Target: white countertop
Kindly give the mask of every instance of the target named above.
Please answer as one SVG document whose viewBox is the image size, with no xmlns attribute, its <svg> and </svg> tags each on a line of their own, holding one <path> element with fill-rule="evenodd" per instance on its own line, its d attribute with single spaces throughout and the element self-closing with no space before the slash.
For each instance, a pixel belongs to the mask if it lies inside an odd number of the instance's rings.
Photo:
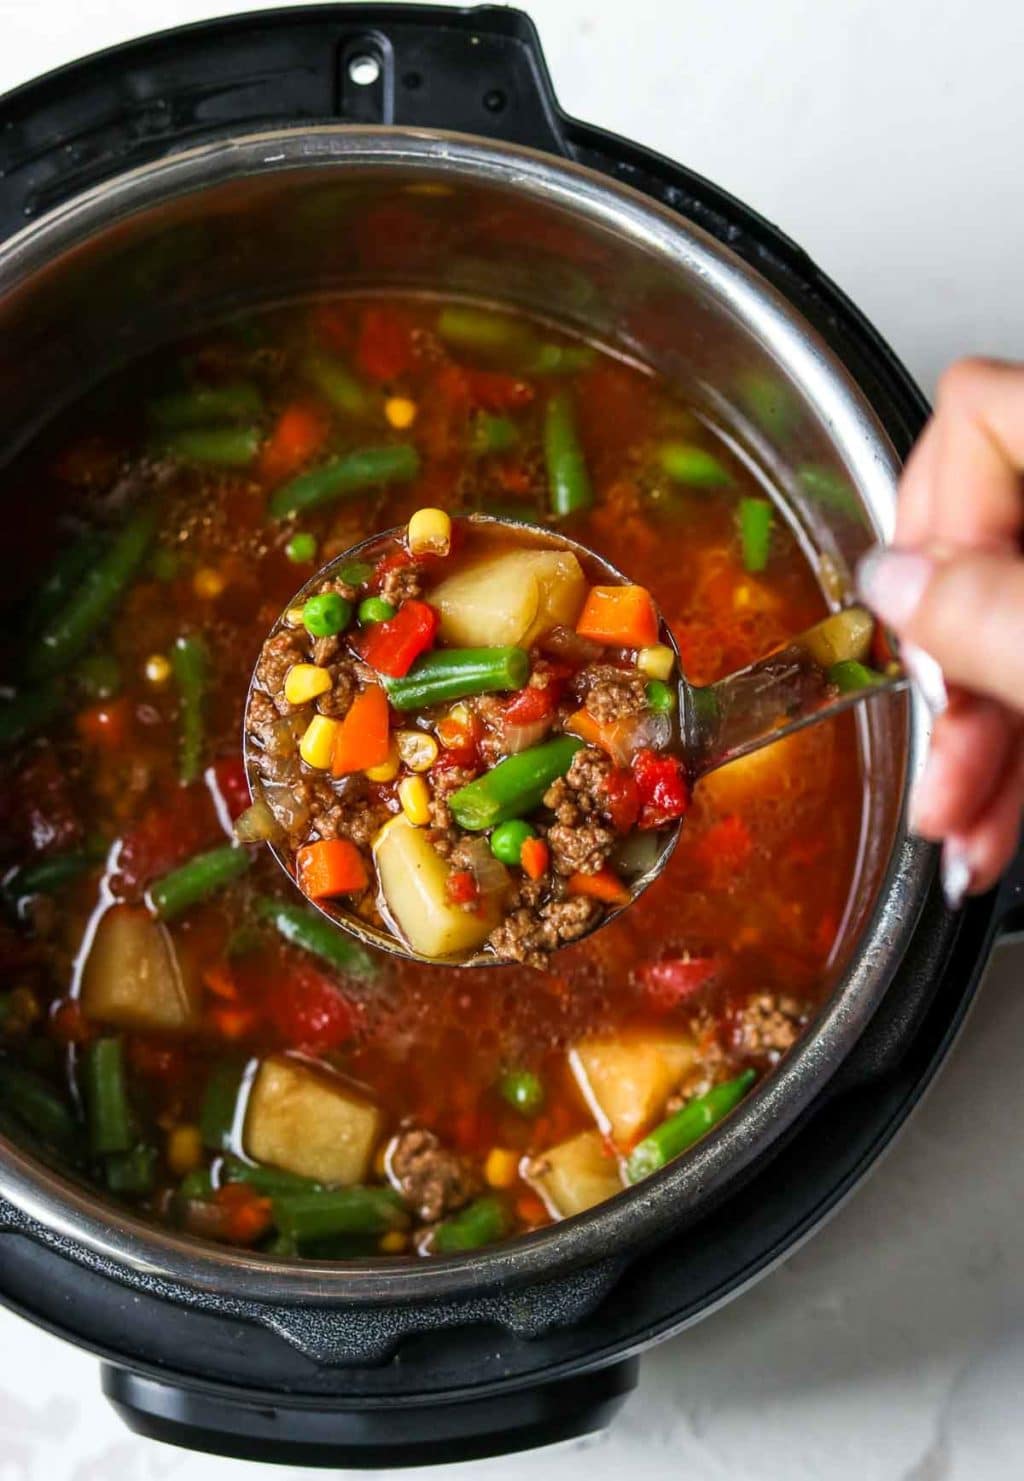
<svg viewBox="0 0 1024 1481">
<path fill-rule="evenodd" d="M 1024 1422 L 1019 1392 L 1024 1363 L 1024 1073 L 1024 947 L 998 952 L 963 1038 L 925 1104 L 876 1174 L 824 1231 L 756 1289 L 644 1359 L 641 1385 L 611 1433 L 570 1447 L 433 1473 L 500 1481 L 610 1481 L 625 1471 L 637 1481 L 1006 1481 L 1022 1472 Z M 531 0 L 564 108 L 678 158 L 755 206 L 799 241 L 871 317 L 929 391 L 943 362 L 967 350 L 1024 356 L 1024 194 L 1020 189 L 1024 9 L 1014 0 L 839 0 Z M 96 1362 L 0 1310 L 0 1481 L 236 1481 L 308 1474 L 188 1455 L 130 1437 L 98 1394 Z M 167 25 L 217 14 L 229 5 L 185 0 L 143 5 L 137 0 L 0 0 L 0 91 L 99 47 Z"/>
</svg>

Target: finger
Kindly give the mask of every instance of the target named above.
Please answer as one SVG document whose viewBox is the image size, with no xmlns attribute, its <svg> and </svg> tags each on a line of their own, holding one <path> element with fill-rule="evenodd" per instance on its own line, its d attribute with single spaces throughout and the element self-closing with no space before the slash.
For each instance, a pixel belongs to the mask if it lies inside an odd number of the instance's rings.
<svg viewBox="0 0 1024 1481">
<path fill-rule="evenodd" d="M 936 457 L 940 441 L 934 416 L 927 424 L 924 431 L 911 452 L 900 479 L 896 520 L 893 544 L 901 546 L 916 546 L 928 543 L 933 526 L 932 504 L 936 489 Z"/>
<path fill-rule="evenodd" d="M 1018 745 L 1019 724 L 1000 703 L 987 699 L 959 698 L 935 721 L 926 766 L 912 796 L 910 806 L 910 827 L 920 836 L 937 841 L 968 828 L 986 809 L 1005 773 L 1008 762 Z"/>
<path fill-rule="evenodd" d="M 969 359 L 953 364 L 940 380 L 934 417 L 935 437 L 929 453 L 933 488 L 929 507 L 930 529 L 927 540 L 995 549 L 1011 549 L 1020 535 L 1024 514 L 1020 475 L 1024 467 L 1024 368 L 995 360 Z"/>
<path fill-rule="evenodd" d="M 1021 819 L 1024 806 L 1024 748 L 1020 744 L 990 804 L 965 833 L 951 835 L 943 850 L 943 885 L 949 903 L 954 907 L 960 903 L 965 893 L 974 894 L 983 893 L 994 885 L 1015 854 L 1020 842 Z"/>
<path fill-rule="evenodd" d="M 856 576 L 863 599 L 900 637 L 919 646 L 937 661 L 949 682 L 1002 701 L 1018 714 L 1024 707 L 1024 563 L 1018 555 L 966 554 L 939 561 L 917 551 L 877 548 L 862 559 Z"/>
</svg>

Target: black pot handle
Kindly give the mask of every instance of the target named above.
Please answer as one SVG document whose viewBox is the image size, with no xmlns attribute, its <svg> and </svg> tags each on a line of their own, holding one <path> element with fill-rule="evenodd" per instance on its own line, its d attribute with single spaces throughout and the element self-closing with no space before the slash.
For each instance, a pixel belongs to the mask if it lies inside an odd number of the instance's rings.
<svg viewBox="0 0 1024 1481">
<path fill-rule="evenodd" d="M 348 4 L 311 6 L 228 17 L 143 38 L 69 65 L 0 98 L 0 240 L 72 196 L 124 171 L 211 140 L 270 129 L 330 123 L 385 124 L 464 131 L 563 154 L 571 152 L 533 22 L 523 12 L 496 6 L 454 8 L 440 5 Z"/>
<path fill-rule="evenodd" d="M 186 1386 L 105 1364 L 102 1369 L 102 1389 L 123 1421 L 136 1433 L 190 1449 L 235 1458 L 289 1465 L 374 1469 L 465 1461 L 520 1451 L 595 1432 L 607 1426 L 637 1382 L 638 1359 L 632 1358 L 595 1371 L 474 1399 L 381 1407 L 310 1400 L 286 1402 L 281 1395 Z"/>
</svg>

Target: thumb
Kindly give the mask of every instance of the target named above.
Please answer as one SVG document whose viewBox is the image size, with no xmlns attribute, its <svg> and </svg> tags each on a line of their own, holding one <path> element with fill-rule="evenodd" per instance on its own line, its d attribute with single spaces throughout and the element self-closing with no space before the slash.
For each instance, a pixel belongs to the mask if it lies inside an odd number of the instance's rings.
<svg viewBox="0 0 1024 1481">
<path fill-rule="evenodd" d="M 863 599 L 899 637 L 922 648 L 938 662 L 948 682 L 999 699 L 1017 711 L 1024 711 L 1024 560 L 1016 554 L 966 552 L 939 559 L 917 550 L 893 547 L 873 549 L 861 560 L 856 578 Z"/>
</svg>

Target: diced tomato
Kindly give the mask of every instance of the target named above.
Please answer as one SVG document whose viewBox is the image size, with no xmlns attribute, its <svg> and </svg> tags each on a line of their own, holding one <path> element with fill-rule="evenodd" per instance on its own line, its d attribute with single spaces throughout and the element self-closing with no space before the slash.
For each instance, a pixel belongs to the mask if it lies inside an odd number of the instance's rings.
<svg viewBox="0 0 1024 1481">
<path fill-rule="evenodd" d="M 522 408 L 530 404 L 535 396 L 535 389 L 530 383 L 518 377 L 495 371 L 472 369 L 465 371 L 470 397 L 475 405 L 488 411 L 498 413 Z"/>
<path fill-rule="evenodd" d="M 362 373 L 372 380 L 386 382 L 395 380 L 408 371 L 414 360 L 414 345 L 410 322 L 395 310 L 382 306 L 373 306 L 365 309 L 361 317 L 356 348 L 356 362 Z"/>
<path fill-rule="evenodd" d="M 356 644 L 364 660 L 379 672 L 391 677 L 401 677 L 408 673 L 415 659 L 432 647 L 440 621 L 438 613 L 426 603 L 415 599 L 409 599 L 403 603 L 392 619 L 370 625 Z"/>
<path fill-rule="evenodd" d="M 154 804 L 144 813 L 137 826 L 123 838 L 117 858 L 117 873 L 124 888 L 147 884 L 215 840 L 218 832 L 215 816 L 204 787 L 194 786 L 176 791 L 173 806 L 168 802 Z"/>
<path fill-rule="evenodd" d="M 659 755 L 651 749 L 643 749 L 634 756 L 632 764 L 641 806 L 638 822 L 640 829 L 656 828 L 684 816 L 690 804 L 689 789 L 680 762 L 675 757 Z"/>
<path fill-rule="evenodd" d="M 275 484 L 287 478 L 315 455 L 324 444 L 329 430 L 327 419 L 317 407 L 298 402 L 285 407 L 261 452 L 259 467 L 260 477 L 264 483 Z M 254 508 L 251 494 L 247 500 L 249 508 Z"/>
<path fill-rule="evenodd" d="M 647 964 L 641 970 L 639 975 L 647 1005 L 656 1011 L 667 1012 L 697 994 L 713 979 L 719 969 L 719 964 L 714 957 L 678 957 Z"/>
<path fill-rule="evenodd" d="M 555 710 L 559 697 L 560 683 L 553 681 L 543 686 L 528 685 L 513 695 L 504 707 L 504 719 L 511 724 L 524 725 L 548 718 Z"/>
<path fill-rule="evenodd" d="M 91 1027 L 82 1010 L 80 1002 L 76 999 L 65 999 L 54 1005 L 49 1018 L 49 1030 L 53 1037 L 62 1045 L 82 1044 L 88 1041 L 91 1036 Z"/>
<path fill-rule="evenodd" d="M 216 789 L 216 795 L 223 803 L 229 817 L 233 821 L 250 806 L 251 798 L 244 765 L 240 757 L 220 757 L 206 772 L 207 785 L 212 790 Z"/>
<path fill-rule="evenodd" d="M 338 1047 L 353 1037 L 356 1025 L 356 1015 L 353 1006 L 332 981 L 311 967 L 305 965 L 286 971 L 267 992 L 267 1016 L 285 1046 L 323 1053 Z"/>
<path fill-rule="evenodd" d="M 637 783 L 632 773 L 623 768 L 615 768 L 604 778 L 599 789 L 602 808 L 617 832 L 624 834 L 629 832 L 636 824 L 640 811 L 640 798 Z"/>
<path fill-rule="evenodd" d="M 232 1042 L 240 1040 L 253 1033 L 257 1029 L 258 1021 L 256 1012 L 253 1008 L 219 1004 L 210 1009 L 209 1020 L 215 1031 L 222 1039 Z"/>
<path fill-rule="evenodd" d="M 452 741 L 442 740 L 442 747 L 432 767 L 432 772 L 441 772 L 454 769 L 466 769 L 475 770 L 479 763 L 478 741 L 479 733 L 465 727 L 456 726 L 453 722 L 446 733 L 450 736 L 458 731 L 458 738 Z M 438 733 L 440 738 L 442 726 L 446 724 L 443 720 L 438 727 Z"/>
<path fill-rule="evenodd" d="M 270 1228 L 272 1221 L 272 1204 L 270 1200 L 242 1182 L 225 1183 L 213 1193 L 213 1199 L 222 1218 L 221 1237 L 233 1243 L 244 1245 L 251 1245 Z"/>
<path fill-rule="evenodd" d="M 104 701 L 79 712 L 75 718 L 75 728 L 80 739 L 87 744 L 101 749 L 118 750 L 122 748 L 129 737 L 132 721 L 132 711 L 127 697 L 112 701 Z"/>
<path fill-rule="evenodd" d="M 479 888 L 474 874 L 469 870 L 456 870 L 449 875 L 446 882 L 446 893 L 451 903 L 459 905 L 466 905 L 473 904 L 479 899 Z"/>
</svg>

